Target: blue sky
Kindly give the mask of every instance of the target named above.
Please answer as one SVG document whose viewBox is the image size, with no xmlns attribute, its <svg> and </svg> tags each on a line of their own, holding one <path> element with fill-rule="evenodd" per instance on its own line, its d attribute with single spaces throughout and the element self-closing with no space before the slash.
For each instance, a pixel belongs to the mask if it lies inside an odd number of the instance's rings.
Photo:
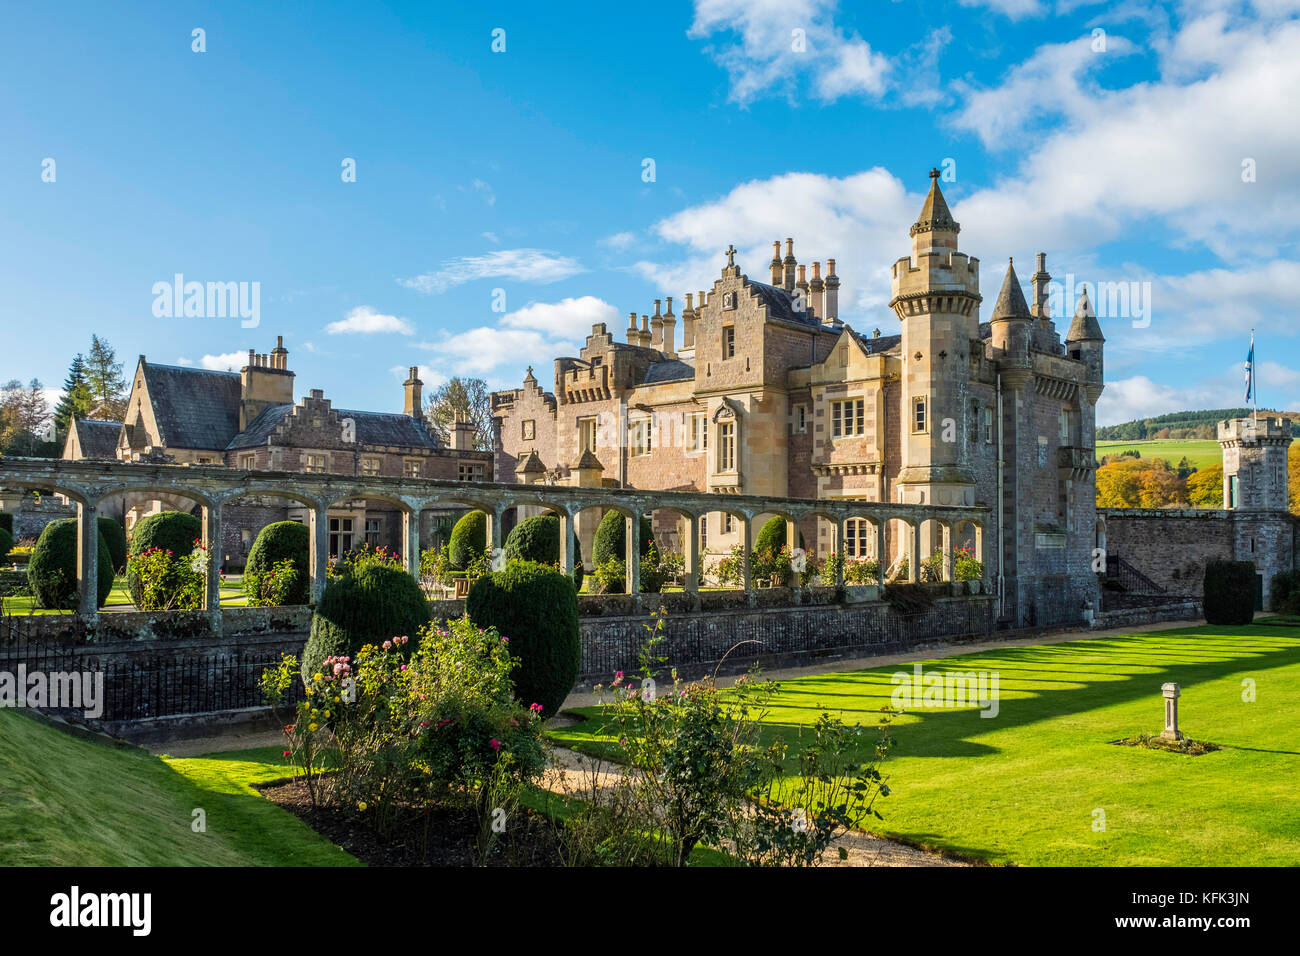
<svg viewBox="0 0 1300 956">
<path fill-rule="evenodd" d="M 888 266 L 906 252 L 931 165 L 956 173 L 944 186 L 967 252 L 981 259 L 986 319 L 1009 255 L 1027 282 L 1038 250 L 1059 280 L 1136 283 L 1142 309 L 1100 318 L 1107 340 L 1107 388 L 1097 414 L 1102 423 L 1178 409 L 1238 404 L 1249 328 L 1257 328 L 1261 404 L 1299 409 L 1300 227 L 1300 0 L 1099 5 L 1073 0 L 979 0 L 844 4 L 814 0 L 704 0 L 653 5 L 207 4 L 11 4 L 0 32 L 0 326 L 5 330 L 0 379 L 38 377 L 56 387 L 93 332 L 109 338 L 123 359 L 238 368 L 237 353 L 269 350 L 283 334 L 300 394 L 319 386 L 342 408 L 399 409 L 405 367 L 419 364 L 430 387 L 454 373 L 484 376 L 494 388 L 517 384 L 530 363 L 546 382 L 555 354 L 573 354 L 593 320 L 623 330 L 628 312 L 711 285 L 732 242 L 743 270 L 763 280 L 773 238 L 794 237 L 800 262 L 836 257 L 843 282 L 840 316 L 859 329 L 897 330 L 888 302 Z M 236 317 L 156 317 L 153 287 L 179 273 L 188 281 L 259 283 L 260 325 L 244 329 Z M 356 182 L 343 182 L 344 160 L 355 160 Z M 491 50 L 495 29 L 505 30 L 505 52 Z M 206 51 L 191 49 L 200 27 Z"/>
</svg>

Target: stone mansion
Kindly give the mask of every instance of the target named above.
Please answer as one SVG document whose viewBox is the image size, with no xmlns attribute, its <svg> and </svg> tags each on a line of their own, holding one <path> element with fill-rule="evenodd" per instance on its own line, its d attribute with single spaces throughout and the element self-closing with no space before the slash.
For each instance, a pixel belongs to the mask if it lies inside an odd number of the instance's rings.
<svg viewBox="0 0 1300 956">
<path fill-rule="evenodd" d="M 1029 303 L 1010 262 L 990 312 L 982 319 L 978 260 L 957 248 L 959 231 L 932 170 L 929 192 L 910 232 L 911 250 L 892 265 L 892 309 L 901 326 L 899 334 L 857 331 L 839 319 L 837 262 L 799 264 L 792 239 L 775 243 L 767 283 L 742 273 L 732 248 L 712 289 L 686 295 L 681 317 L 657 300 L 652 315 L 632 313 L 623 343 L 602 324 L 594 326 L 578 356 L 555 359 L 553 384 L 541 385 L 530 369 L 521 387 L 491 396 L 497 436 L 496 480 L 910 503 L 984 506 L 989 512 L 982 529 L 987 578 L 1001 589 L 1005 617 L 1022 624 L 1078 619 L 1080 607 L 1096 603 L 1094 409 L 1103 387 L 1103 336 L 1085 291 L 1063 339 L 1049 310 L 1045 256 L 1039 254 Z M 700 520 L 701 545 L 714 555 L 739 543 L 737 525 L 721 510 Z M 844 530 L 844 552 L 851 557 L 876 557 L 869 524 L 860 518 Z M 825 554 L 836 540 L 828 522 L 813 517 L 799 529 L 808 548 Z M 656 535 L 679 551 L 685 529 L 673 515 L 656 514 Z M 888 565 L 906 553 L 905 533 L 887 529 Z M 922 535 L 923 557 L 942 545 L 928 524 Z M 577 528 L 588 556 L 592 521 L 584 526 Z M 967 526 L 953 544 L 974 543 L 975 531 Z"/>
</svg>

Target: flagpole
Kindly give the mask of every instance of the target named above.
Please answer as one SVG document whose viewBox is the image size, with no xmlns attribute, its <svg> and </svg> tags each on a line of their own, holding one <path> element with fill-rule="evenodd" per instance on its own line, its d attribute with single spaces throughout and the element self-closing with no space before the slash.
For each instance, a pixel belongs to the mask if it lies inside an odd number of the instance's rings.
<svg viewBox="0 0 1300 956">
<path fill-rule="evenodd" d="M 1252 399 L 1254 415 L 1254 425 L 1256 433 L 1258 432 L 1258 419 L 1257 396 L 1258 388 L 1256 363 L 1253 358 L 1254 332 L 1252 327 L 1251 334 L 1251 350 L 1252 360 L 1251 364 L 1252 386 Z"/>
</svg>

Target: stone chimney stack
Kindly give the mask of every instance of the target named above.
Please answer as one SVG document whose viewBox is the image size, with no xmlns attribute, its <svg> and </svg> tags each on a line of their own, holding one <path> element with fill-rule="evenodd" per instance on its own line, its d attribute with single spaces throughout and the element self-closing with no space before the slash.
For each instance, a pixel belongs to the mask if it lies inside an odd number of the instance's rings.
<svg viewBox="0 0 1300 956">
<path fill-rule="evenodd" d="M 473 450 L 474 442 L 474 428 L 471 422 L 458 419 L 451 425 L 450 434 L 452 450 L 463 451 Z"/>
<path fill-rule="evenodd" d="M 637 314 L 634 312 L 629 312 L 629 324 L 626 335 L 627 343 L 631 345 L 639 345 L 639 332 L 637 324 Z"/>
<path fill-rule="evenodd" d="M 793 292 L 795 287 L 796 271 L 797 262 L 793 252 L 793 238 L 786 238 L 786 255 L 784 261 L 784 274 L 782 282 L 783 288 L 788 292 Z"/>
<path fill-rule="evenodd" d="M 662 325 L 661 348 L 667 357 L 672 358 L 676 357 L 675 344 L 675 333 L 676 317 L 672 310 L 672 297 L 667 297 L 666 303 L 667 309 L 662 318 Z"/>
<path fill-rule="evenodd" d="M 772 286 L 781 287 L 783 280 L 783 268 L 780 253 L 780 240 L 774 240 L 774 253 L 773 258 L 770 264 L 772 281 Z"/>
<path fill-rule="evenodd" d="M 824 304 L 823 300 L 825 286 L 821 276 L 821 261 L 813 261 L 812 266 L 813 274 L 809 286 L 809 313 L 813 319 L 819 321 L 824 312 Z"/>
<path fill-rule="evenodd" d="M 1037 318 L 1041 326 L 1046 327 L 1050 320 L 1050 306 L 1048 294 L 1048 287 L 1051 277 L 1047 272 L 1045 262 L 1046 254 L 1041 252 L 1037 254 L 1037 271 L 1032 277 L 1033 303 L 1031 309 L 1033 316 Z"/>
<path fill-rule="evenodd" d="M 661 350 L 663 345 L 663 322 L 661 314 L 661 300 L 657 298 L 654 302 L 654 312 L 650 322 L 651 333 L 650 342 L 650 347 Z"/>
<path fill-rule="evenodd" d="M 840 281 L 836 274 L 836 259 L 827 259 L 827 275 L 825 279 L 825 286 L 824 305 L 825 313 L 822 318 L 823 324 L 833 326 L 838 323 L 838 293 Z"/>
<path fill-rule="evenodd" d="M 294 404 L 294 374 L 286 368 L 288 351 L 284 349 L 282 337 L 278 337 L 276 348 L 269 354 L 259 354 L 250 348 L 247 365 L 241 370 L 241 388 L 239 426 L 241 431 L 245 430 L 260 413 L 270 406 Z"/>
<path fill-rule="evenodd" d="M 694 349 L 694 330 L 696 315 L 693 305 L 693 294 L 686 293 L 686 307 L 682 315 L 683 330 L 682 351 Z"/>
<path fill-rule="evenodd" d="M 806 314 L 811 311 L 811 303 L 809 297 L 809 285 L 806 275 L 806 265 L 797 265 L 797 279 L 795 284 L 796 298 L 802 300 L 803 310 Z"/>
<path fill-rule="evenodd" d="M 411 366 L 408 378 L 404 383 L 404 414 L 417 420 L 423 420 L 424 415 L 422 403 L 422 382 L 418 376 L 418 366 Z"/>
<path fill-rule="evenodd" d="M 642 313 L 638 342 L 641 347 L 647 348 L 651 346 L 652 336 L 649 325 L 649 316 Z"/>
</svg>

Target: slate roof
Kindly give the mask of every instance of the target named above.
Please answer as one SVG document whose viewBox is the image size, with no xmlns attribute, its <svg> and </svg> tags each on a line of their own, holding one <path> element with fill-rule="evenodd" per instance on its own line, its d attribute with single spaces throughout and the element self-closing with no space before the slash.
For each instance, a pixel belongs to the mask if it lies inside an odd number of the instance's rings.
<svg viewBox="0 0 1300 956">
<path fill-rule="evenodd" d="M 818 325 L 808 313 L 795 311 L 790 295 L 783 289 L 750 279 L 747 286 L 754 292 L 767 308 L 769 317 L 785 321 L 811 325 Z"/>
<path fill-rule="evenodd" d="M 356 430 L 355 437 L 358 444 L 437 449 L 441 447 L 439 440 L 424 424 L 402 413 L 380 413 L 341 409 L 335 409 L 340 418 L 354 419 Z M 264 445 L 275 430 L 292 413 L 293 405 L 270 406 L 257 416 L 243 433 L 236 435 L 227 446 L 230 450 Z"/>
<path fill-rule="evenodd" d="M 654 384 L 658 383 L 693 379 L 695 374 L 692 366 L 682 361 L 674 359 L 670 359 L 653 363 L 648 367 L 642 384 Z"/>
<path fill-rule="evenodd" d="M 1082 292 L 1069 330 L 1066 337 L 1066 342 L 1089 341 L 1105 341 L 1085 287 Z"/>
<path fill-rule="evenodd" d="M 75 419 L 74 423 L 81 452 L 84 458 L 98 460 L 115 460 L 117 443 L 121 433 L 122 424 L 118 422 Z"/>
<path fill-rule="evenodd" d="M 875 337 L 859 334 L 858 337 L 868 354 L 877 354 L 889 351 L 899 346 L 902 338 L 901 334 Z"/>
<path fill-rule="evenodd" d="M 1010 259 L 1002 286 L 992 312 L 992 320 L 1007 318 L 1032 318 L 1022 288 Z"/>
<path fill-rule="evenodd" d="M 911 229 L 912 236 L 919 232 L 941 230 L 957 232 L 960 228 L 953 218 L 939 187 L 937 175 L 932 175 L 930 188 L 918 220 Z"/>
<path fill-rule="evenodd" d="M 238 432 L 241 379 L 238 373 L 214 371 L 146 363 L 144 367 L 145 383 L 163 443 L 170 448 L 207 449 L 221 449 L 226 447 Z"/>
</svg>

